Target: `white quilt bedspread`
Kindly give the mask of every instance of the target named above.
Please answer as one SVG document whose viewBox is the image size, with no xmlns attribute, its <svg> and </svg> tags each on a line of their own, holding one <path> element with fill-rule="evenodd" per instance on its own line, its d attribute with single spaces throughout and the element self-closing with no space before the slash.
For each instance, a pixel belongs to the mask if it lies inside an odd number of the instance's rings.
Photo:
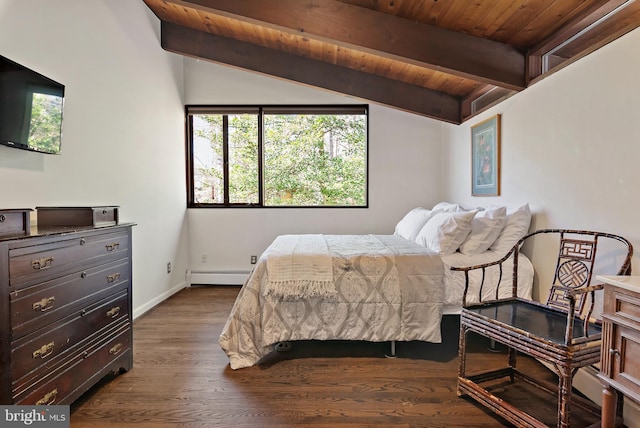
<svg viewBox="0 0 640 428">
<path fill-rule="evenodd" d="M 282 341 L 305 340 L 328 340 L 405 341 L 416 340 L 434 342 L 441 342 L 440 324 L 444 299 L 443 281 L 444 269 L 441 257 L 427 248 L 395 235 L 323 235 L 332 258 L 333 277 L 336 293 L 329 296 L 293 299 L 288 295 L 286 299 L 264 292 L 268 282 L 267 249 L 250 275 L 241 290 L 219 339 L 219 344 L 229 357 L 231 369 L 236 369 L 251 366 L 273 350 L 273 345 Z"/>
</svg>

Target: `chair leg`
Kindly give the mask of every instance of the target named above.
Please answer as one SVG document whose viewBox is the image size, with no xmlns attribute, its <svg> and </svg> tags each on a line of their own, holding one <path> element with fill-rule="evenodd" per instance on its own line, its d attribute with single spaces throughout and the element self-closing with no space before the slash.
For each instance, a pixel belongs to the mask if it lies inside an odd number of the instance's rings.
<svg viewBox="0 0 640 428">
<path fill-rule="evenodd" d="M 489 345 L 487 349 L 491 352 L 498 353 L 501 351 L 496 347 L 496 342 L 494 339 L 490 339 Z"/>
<path fill-rule="evenodd" d="M 564 367 L 558 367 L 559 371 L 558 388 L 558 428 L 570 428 L 570 409 L 572 390 L 572 371 Z"/>
<path fill-rule="evenodd" d="M 459 357 L 458 374 L 458 378 L 466 378 L 466 339 L 467 329 L 461 325 L 459 337 Z M 459 396 L 463 395 L 460 388 L 458 379 L 457 394 Z"/>
<path fill-rule="evenodd" d="M 516 362 L 517 352 L 514 348 L 510 347 L 508 347 L 508 364 L 511 369 L 515 369 L 516 367 Z M 511 384 L 515 382 L 515 378 L 514 371 L 516 370 L 512 370 L 510 377 Z"/>
</svg>

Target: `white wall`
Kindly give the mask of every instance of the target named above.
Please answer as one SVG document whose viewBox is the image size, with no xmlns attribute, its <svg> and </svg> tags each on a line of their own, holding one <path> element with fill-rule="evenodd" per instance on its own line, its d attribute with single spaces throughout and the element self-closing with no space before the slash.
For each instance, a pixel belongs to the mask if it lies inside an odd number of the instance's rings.
<svg viewBox="0 0 640 428">
<path fill-rule="evenodd" d="M 369 136 L 369 208 L 339 209 L 288 208 L 248 209 L 244 208 L 222 209 L 188 209 L 190 230 L 189 241 L 191 266 L 194 271 L 250 270 L 250 255 L 260 255 L 277 235 L 291 233 L 333 233 L 337 234 L 392 233 L 395 225 L 409 209 L 419 205 L 432 205 L 438 202 L 440 193 L 440 148 L 441 128 L 439 122 L 375 105 L 370 105 Z M 367 103 L 361 100 L 319 90 L 208 62 L 186 59 L 185 64 L 185 104 L 320 104 Z M 207 254 L 208 263 L 201 263 L 201 254 Z"/>
<path fill-rule="evenodd" d="M 49 205 L 120 205 L 121 221 L 138 223 L 133 232 L 133 298 L 135 315 L 147 309 L 161 297 L 183 286 L 187 263 L 182 85 L 183 80 L 182 59 L 161 49 L 159 42 L 159 22 L 142 1 L 92 0 L 0 0 L 0 54 L 66 85 L 63 131 L 62 154 L 57 156 L 39 154 L 0 146 L 0 208 L 31 208 Z M 166 274 L 166 264 L 169 260 L 174 264 L 173 275 Z"/>
</svg>

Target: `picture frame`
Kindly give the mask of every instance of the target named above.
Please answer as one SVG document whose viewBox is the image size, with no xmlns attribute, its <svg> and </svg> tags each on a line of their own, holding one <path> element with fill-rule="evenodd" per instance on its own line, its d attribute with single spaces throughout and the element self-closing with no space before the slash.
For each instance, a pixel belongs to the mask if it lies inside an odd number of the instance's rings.
<svg viewBox="0 0 640 428">
<path fill-rule="evenodd" d="M 498 114 L 471 127 L 471 162 L 472 196 L 500 196 L 500 176 L 501 164 L 500 152 L 501 140 L 500 136 L 501 126 L 501 115 Z"/>
</svg>

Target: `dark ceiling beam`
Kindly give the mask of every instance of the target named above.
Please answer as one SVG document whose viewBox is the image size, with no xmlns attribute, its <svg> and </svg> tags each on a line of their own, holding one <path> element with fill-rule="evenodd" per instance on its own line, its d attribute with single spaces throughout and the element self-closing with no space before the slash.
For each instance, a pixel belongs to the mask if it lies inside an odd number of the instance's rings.
<svg viewBox="0 0 640 428">
<path fill-rule="evenodd" d="M 334 0 L 245 0 L 241 1 L 217 0 L 165 0 L 166 2 L 254 24 L 380 56 L 514 90 L 525 89 L 525 53 L 509 45 L 413 21 Z"/>
<path fill-rule="evenodd" d="M 294 81 L 316 87 L 354 96 L 399 109 L 424 116 L 456 124 L 461 123 L 459 99 L 440 92 L 343 67 L 314 60 L 227 38 L 165 22 L 161 23 L 161 46 L 167 51 L 208 60 Z"/>
<path fill-rule="evenodd" d="M 163 22 L 161 26 L 161 42 L 163 49 L 176 53 L 212 61 L 333 91 L 358 97 L 420 115 L 457 124 L 461 123 L 460 112 L 460 99 L 437 91 L 338 66 L 227 38 L 169 23 Z"/>
</svg>

